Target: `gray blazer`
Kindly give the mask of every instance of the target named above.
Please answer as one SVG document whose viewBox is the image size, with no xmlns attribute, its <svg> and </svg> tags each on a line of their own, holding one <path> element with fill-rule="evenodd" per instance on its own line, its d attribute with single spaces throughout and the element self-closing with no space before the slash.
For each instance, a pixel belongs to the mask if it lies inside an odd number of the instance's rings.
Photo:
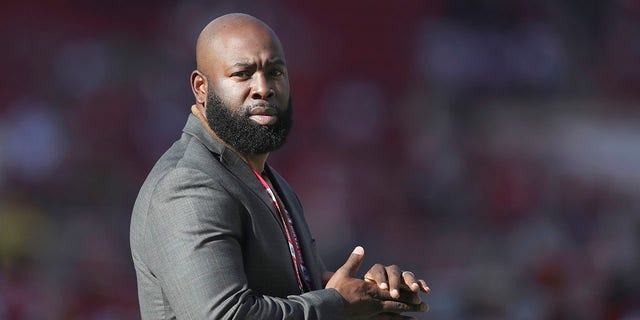
<svg viewBox="0 0 640 320">
<path fill-rule="evenodd" d="M 313 292 L 302 293 L 299 289 L 288 246 L 277 210 L 263 187 L 246 163 L 212 136 L 195 115 L 190 115 L 182 135 L 158 161 L 143 184 L 134 206 L 131 222 L 130 237 L 132 255 L 137 277 L 139 301 L 142 319 L 343 319 L 343 299 L 335 289 L 322 289 L 321 275 L 325 270 L 303 215 L 303 211 L 297 196 L 281 176 L 267 165 L 266 171 L 294 221 L 305 263 L 312 278 Z"/>
</svg>

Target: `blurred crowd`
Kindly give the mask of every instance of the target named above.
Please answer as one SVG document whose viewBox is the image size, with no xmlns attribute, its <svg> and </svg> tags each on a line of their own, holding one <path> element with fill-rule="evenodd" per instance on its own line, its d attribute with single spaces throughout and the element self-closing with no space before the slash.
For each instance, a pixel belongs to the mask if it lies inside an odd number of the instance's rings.
<svg viewBox="0 0 640 320">
<path fill-rule="evenodd" d="M 2 4 L 0 36 L 5 44 L 0 54 L 3 73 L 0 88 L 0 319 L 139 319 L 136 286 L 128 243 L 130 213 L 139 187 L 155 161 L 180 134 L 193 100 L 187 78 L 195 67 L 194 42 L 201 28 L 217 15 L 237 11 L 253 14 L 270 24 L 284 43 L 294 103 L 294 128 L 287 144 L 268 160 L 299 193 L 309 223 L 329 268 L 338 268 L 356 244 L 365 246 L 365 267 L 376 262 L 397 263 L 426 279 L 433 292 L 426 298 L 432 309 L 419 319 L 640 319 L 640 66 L 640 2 L 634 0 L 554 1 L 496 0 L 294 1 L 29 1 Z"/>
</svg>

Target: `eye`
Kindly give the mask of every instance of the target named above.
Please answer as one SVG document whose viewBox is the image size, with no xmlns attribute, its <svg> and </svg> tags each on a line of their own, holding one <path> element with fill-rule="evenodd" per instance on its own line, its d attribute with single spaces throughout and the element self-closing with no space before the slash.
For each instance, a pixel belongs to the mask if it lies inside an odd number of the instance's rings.
<svg viewBox="0 0 640 320">
<path fill-rule="evenodd" d="M 231 77 L 241 78 L 245 79 L 251 77 L 251 73 L 249 71 L 243 70 L 244 71 L 240 71 L 232 73 Z"/>
<path fill-rule="evenodd" d="M 285 74 L 284 70 L 278 69 L 272 69 L 270 72 L 271 77 L 283 77 Z"/>
</svg>

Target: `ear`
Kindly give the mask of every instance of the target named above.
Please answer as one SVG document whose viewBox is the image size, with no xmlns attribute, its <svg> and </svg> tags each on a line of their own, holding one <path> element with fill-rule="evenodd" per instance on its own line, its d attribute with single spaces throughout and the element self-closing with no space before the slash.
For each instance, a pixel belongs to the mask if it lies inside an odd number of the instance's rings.
<svg viewBox="0 0 640 320">
<path fill-rule="evenodd" d="M 208 82 L 206 76 L 199 71 L 198 70 L 194 70 L 191 75 L 190 80 L 191 87 L 196 101 L 196 104 L 202 107 L 204 107 L 207 98 L 208 88 Z"/>
</svg>

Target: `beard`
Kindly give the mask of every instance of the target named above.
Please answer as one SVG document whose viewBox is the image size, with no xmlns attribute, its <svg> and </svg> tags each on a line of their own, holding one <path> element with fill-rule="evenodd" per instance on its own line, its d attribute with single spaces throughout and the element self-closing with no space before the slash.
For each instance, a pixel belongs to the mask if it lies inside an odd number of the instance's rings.
<svg viewBox="0 0 640 320">
<path fill-rule="evenodd" d="M 219 138 L 239 152 L 245 154 L 262 154 L 274 151 L 281 147 L 285 142 L 292 125 L 292 113 L 291 98 L 289 98 L 287 109 L 282 112 L 276 105 L 268 104 L 265 106 L 277 110 L 277 120 L 274 124 L 266 125 L 261 125 L 252 121 L 249 117 L 251 116 L 250 112 L 253 106 L 241 106 L 234 112 L 222 100 L 218 95 L 209 90 L 207 95 L 206 114 L 206 118 L 209 125 Z"/>
</svg>

